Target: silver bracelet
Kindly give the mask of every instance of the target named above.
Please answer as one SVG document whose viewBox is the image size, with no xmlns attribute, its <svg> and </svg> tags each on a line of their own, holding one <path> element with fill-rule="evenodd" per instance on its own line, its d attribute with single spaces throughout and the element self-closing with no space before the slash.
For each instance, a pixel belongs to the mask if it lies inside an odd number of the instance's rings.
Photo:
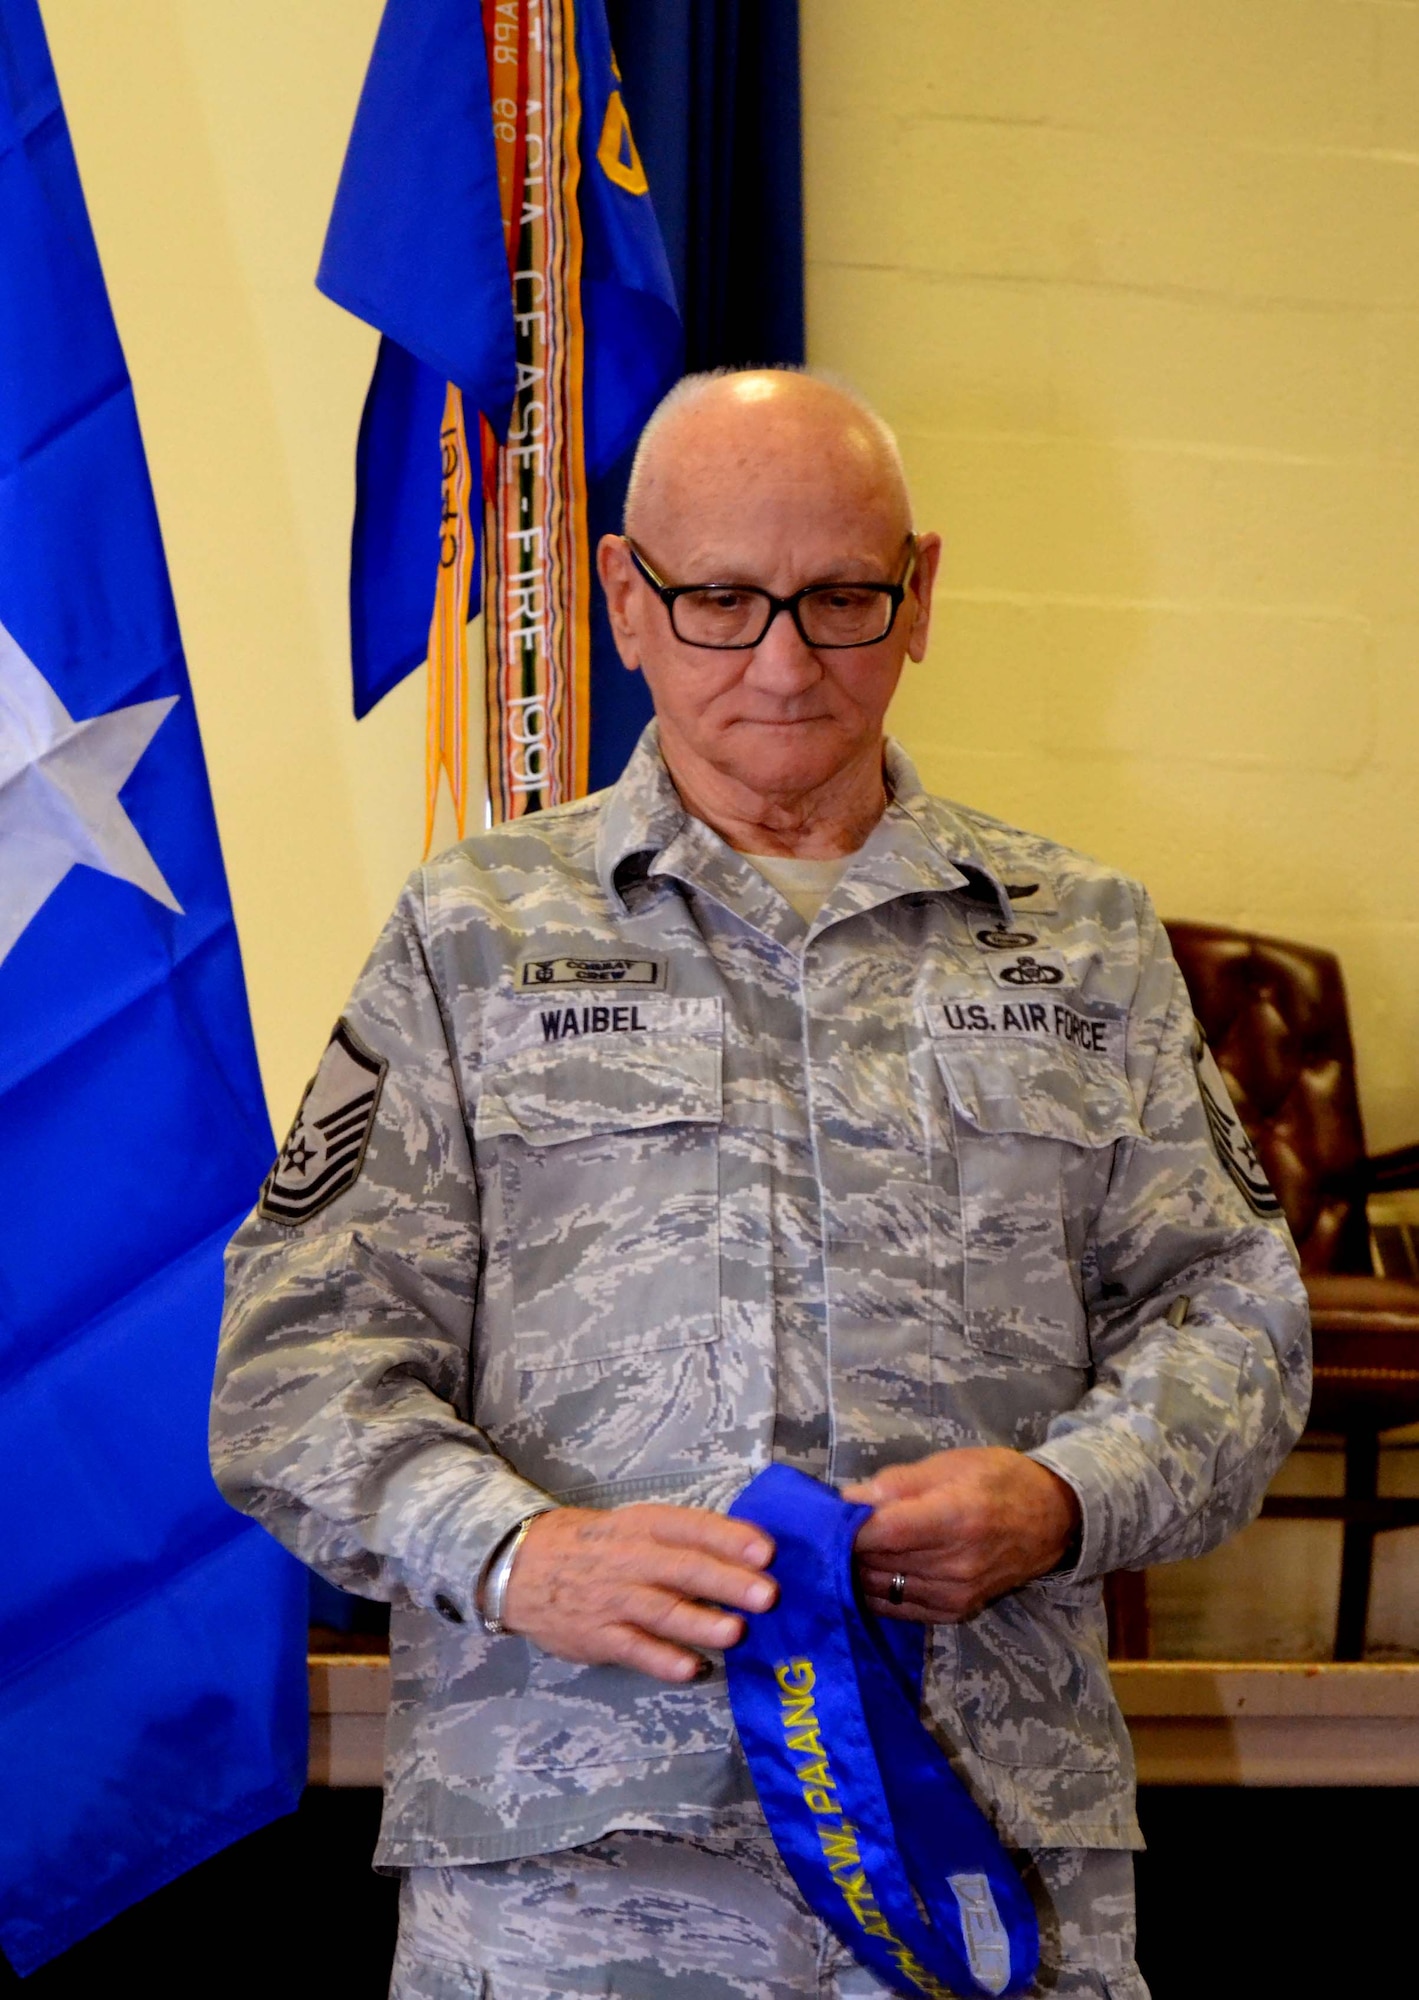
<svg viewBox="0 0 1419 2000">
<path fill-rule="evenodd" d="M 496 1551 L 490 1562 L 479 1594 L 478 1611 L 485 1632 L 494 1636 L 503 1635 L 505 1628 L 503 1617 L 506 1594 L 516 1557 L 529 1530 L 544 1510 L 539 1510 L 522 1520 Z"/>
</svg>

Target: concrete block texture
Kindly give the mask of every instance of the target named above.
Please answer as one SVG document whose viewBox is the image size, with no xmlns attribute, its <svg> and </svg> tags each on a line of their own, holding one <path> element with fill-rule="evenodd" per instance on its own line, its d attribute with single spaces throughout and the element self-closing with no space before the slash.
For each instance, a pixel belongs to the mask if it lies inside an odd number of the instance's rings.
<svg viewBox="0 0 1419 2000">
<path fill-rule="evenodd" d="M 920 522 L 947 535 L 940 616 L 929 661 L 906 676 L 893 721 L 934 786 L 1116 861 L 1149 882 L 1163 911 L 1333 944 L 1347 967 L 1372 1144 L 1419 1140 L 1419 794 L 1419 6 L 1404 0 L 1030 0 L 803 0 L 809 356 L 855 381 L 900 431 Z"/>
<path fill-rule="evenodd" d="M 1419 225 L 1419 173 L 1411 160 L 1377 151 L 1241 145 L 1201 138 L 1187 145 L 1173 135 L 897 115 L 889 120 L 857 110 L 834 118 L 805 154 L 809 177 L 833 217 L 830 261 L 1052 283 L 1067 280 L 1139 291 L 1329 309 L 1369 304 L 1408 308 L 1419 306 L 1419 271 L 1402 251 Z M 944 225 L 940 240 L 919 226 L 918 202 L 935 206 Z M 885 128 L 893 134 L 889 158 L 874 160 L 871 142 Z"/>
<path fill-rule="evenodd" d="M 806 53 L 817 107 L 830 116 L 895 100 L 906 115 L 977 122 L 1035 124 L 1067 129 L 1170 134 L 1187 143 L 1202 139 L 1285 145 L 1362 146 L 1375 140 L 1380 104 L 1375 75 L 1379 47 L 1403 45 L 1403 29 L 1389 26 L 1384 6 L 1339 7 L 1334 0 L 877 0 L 869 10 L 832 0 L 806 0 Z"/>
</svg>

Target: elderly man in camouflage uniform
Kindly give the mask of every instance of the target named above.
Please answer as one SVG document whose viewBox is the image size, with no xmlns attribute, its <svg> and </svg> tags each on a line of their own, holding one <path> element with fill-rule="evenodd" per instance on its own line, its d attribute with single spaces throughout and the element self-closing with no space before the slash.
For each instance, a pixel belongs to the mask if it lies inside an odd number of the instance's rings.
<svg viewBox="0 0 1419 2000">
<path fill-rule="evenodd" d="M 905 661 L 923 658 L 939 539 L 914 532 L 891 434 L 844 392 L 800 375 L 752 372 L 682 385 L 644 439 L 622 536 L 603 543 L 599 565 L 623 661 L 647 676 L 658 718 L 611 791 L 469 839 L 415 875 L 361 978 L 253 1216 L 235 1239 L 212 1434 L 222 1490 L 327 1578 L 393 1605 L 386 1805 L 377 1863 L 407 1873 L 393 1990 L 400 2000 L 605 1994 L 711 2000 L 881 1993 L 798 1897 L 770 1842 L 732 1728 L 721 1655 L 773 1593 L 766 1537 L 719 1511 L 765 1463 L 781 1459 L 873 1503 L 856 1555 L 872 1608 L 928 1626 L 925 1715 L 974 1797 L 1018 1855 L 1039 1907 L 1048 1990 L 1133 2000 L 1134 1771 L 1104 1662 L 1103 1575 L 1204 1552 L 1248 1519 L 1303 1422 L 1309 1384 L 1306 1309 L 1284 1225 L 1227 1106 L 1154 912 L 1138 886 L 1073 852 L 928 795 L 881 725 Z M 483 1624 L 488 1566 L 524 1528 L 493 1625 Z"/>
</svg>

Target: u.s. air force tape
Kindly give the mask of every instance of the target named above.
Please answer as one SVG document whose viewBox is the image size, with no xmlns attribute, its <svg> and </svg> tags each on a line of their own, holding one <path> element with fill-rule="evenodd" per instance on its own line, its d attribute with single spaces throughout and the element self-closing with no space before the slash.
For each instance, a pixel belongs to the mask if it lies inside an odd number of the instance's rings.
<svg viewBox="0 0 1419 2000">
<path fill-rule="evenodd" d="M 854 1590 L 851 1544 L 871 1509 L 844 1502 L 834 1490 L 784 1465 L 761 1472 L 729 1507 L 732 1515 L 755 1522 L 774 1538 L 779 1600 L 771 1610 L 747 1617 L 745 1638 L 725 1654 L 729 1693 L 738 1733 L 770 1832 L 805 1901 L 865 1967 L 895 1993 L 946 2000 L 958 1995 L 1015 1993 L 1032 1981 L 1039 1959 L 1038 1927 L 1031 1899 L 1000 1840 L 919 1718 L 925 1639 L 920 1624 L 880 1621 L 862 1607 Z"/>
<path fill-rule="evenodd" d="M 362 1167 L 389 1063 L 368 1050 L 343 1019 L 336 1026 L 317 1071 L 305 1093 L 293 1125 L 263 1187 L 257 1211 L 265 1219 L 291 1225 L 309 1221 L 354 1184 Z"/>
</svg>

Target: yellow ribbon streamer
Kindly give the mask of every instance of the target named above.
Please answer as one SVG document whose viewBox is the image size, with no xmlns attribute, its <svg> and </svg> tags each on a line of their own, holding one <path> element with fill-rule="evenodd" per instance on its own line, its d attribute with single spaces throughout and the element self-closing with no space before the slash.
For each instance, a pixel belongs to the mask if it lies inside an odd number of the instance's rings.
<svg viewBox="0 0 1419 2000">
<path fill-rule="evenodd" d="M 440 434 L 441 486 L 439 565 L 428 648 L 425 859 L 431 851 L 441 770 L 446 776 L 460 840 L 465 832 L 467 793 L 467 724 L 468 678 L 467 620 L 474 549 L 470 512 L 472 476 L 460 389 L 449 383 Z"/>
</svg>

